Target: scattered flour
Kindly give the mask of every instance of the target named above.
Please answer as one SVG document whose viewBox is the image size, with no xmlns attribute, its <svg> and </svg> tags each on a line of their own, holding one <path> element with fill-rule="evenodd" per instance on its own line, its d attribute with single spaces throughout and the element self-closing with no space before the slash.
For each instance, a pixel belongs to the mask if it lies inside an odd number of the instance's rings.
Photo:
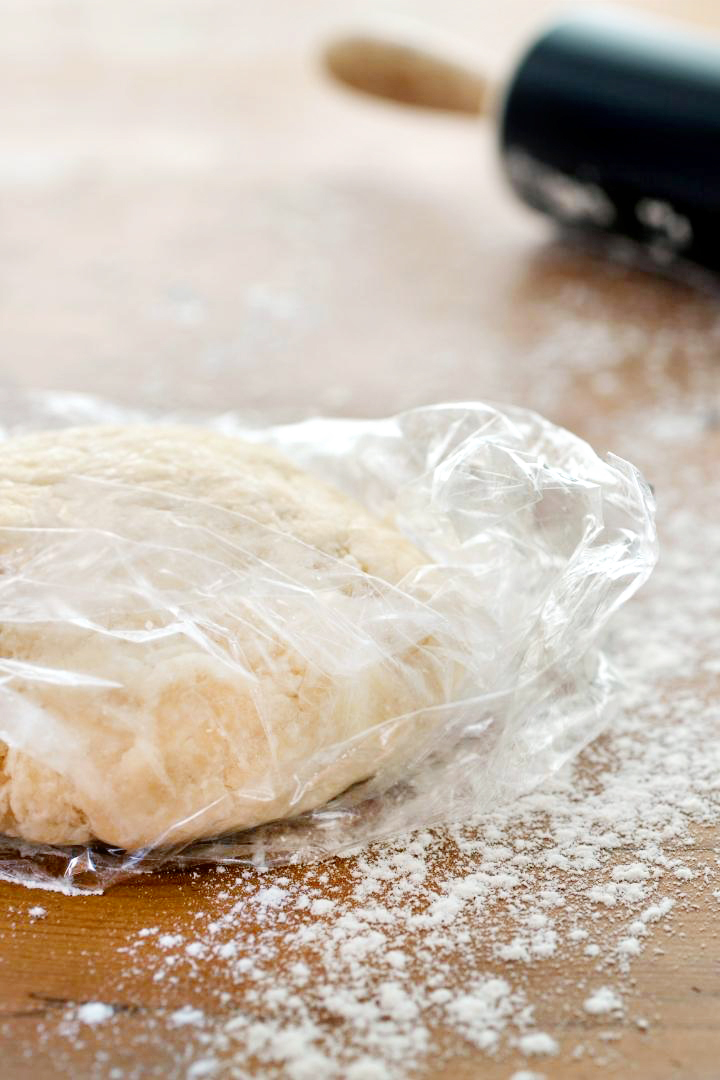
<svg viewBox="0 0 720 1080">
<path fill-rule="evenodd" d="M 89 1025 L 94 1025 L 106 1022 L 113 1016 L 114 1010 L 112 1006 L 99 1002 L 89 1002 L 78 1007 L 77 1012 L 77 1019 L 82 1023 Z"/>
<path fill-rule="evenodd" d="M 608 987 L 601 987 L 585 1000 L 583 1007 L 586 1012 L 592 1015 L 600 1015 L 622 1011 L 622 1000 L 615 991 Z"/>
<path fill-rule="evenodd" d="M 554 1055 L 558 1053 L 559 1048 L 556 1040 L 546 1033 L 542 1032 L 535 1032 L 523 1036 L 517 1041 L 521 1052 L 527 1055 Z"/>
<path fill-rule="evenodd" d="M 177 1010 L 170 1015 L 169 1020 L 172 1025 L 176 1027 L 199 1024 L 203 1021 L 204 1015 L 201 1010 L 188 1006 L 184 1006 Z"/>
</svg>

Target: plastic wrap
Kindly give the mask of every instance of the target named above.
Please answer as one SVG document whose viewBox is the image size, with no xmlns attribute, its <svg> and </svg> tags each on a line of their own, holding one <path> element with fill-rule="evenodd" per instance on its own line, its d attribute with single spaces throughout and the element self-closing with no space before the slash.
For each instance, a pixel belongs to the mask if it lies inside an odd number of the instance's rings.
<svg viewBox="0 0 720 1080">
<path fill-rule="evenodd" d="M 380 717 L 356 737 L 322 741 L 304 759 L 282 764 L 294 789 L 287 815 L 243 832 L 189 839 L 184 824 L 127 850 L 92 842 L 63 847 L 0 837 L 0 878 L 53 888 L 100 891 L 117 880 L 164 865 L 211 862 L 273 865 L 319 859 L 420 827 L 475 816 L 531 789 L 596 735 L 607 718 L 615 679 L 597 640 L 610 615 L 648 578 L 657 557 L 652 495 L 636 469 L 618 457 L 601 460 L 586 443 L 529 411 L 474 403 L 425 406 L 382 421 L 319 419 L 259 429 L 233 414 L 210 417 L 150 416 L 77 395 L 35 394 L 0 399 L 0 439 L 36 430 L 90 424 L 191 423 L 276 448 L 293 462 L 354 498 L 380 520 L 391 522 L 425 557 L 393 586 L 329 555 L 296 559 L 297 573 L 288 581 L 286 546 L 298 543 L 291 535 L 265 536 L 262 559 L 237 561 L 224 540 L 222 510 L 208 502 L 188 506 L 124 486 L 68 476 L 61 512 L 52 507 L 23 534 L 0 523 L 0 644 L 0 741 L 79 784 L 96 782 L 117 804 L 125 795 L 110 759 L 99 765 L 74 719 L 73 700 L 92 701 L 106 730 L 125 722 L 113 709 L 114 683 L 85 661 L 60 668 L 9 656 L 2 642 L 34 625 L 105 638 L 136 650 L 158 649 L 158 638 L 180 638 L 235 677 L 252 677 L 252 662 L 231 640 L 236 622 L 267 629 L 334 688 L 352 688 L 366 683 L 370 664 L 375 687 L 391 680 L 410 688 L 413 707 Z M 352 779 L 336 796 L 300 812 L 322 777 Z M 258 704 L 268 742 L 285 737 L 270 699 Z M 33 556 L 16 572 L 8 552 L 31 543 Z M 123 615 L 140 607 L 154 613 L 140 628 Z M 183 818 L 220 821 L 199 804 Z M 273 799 L 272 778 L 247 797 Z M 361 596 L 364 601 L 346 609 L 343 598 Z"/>
</svg>

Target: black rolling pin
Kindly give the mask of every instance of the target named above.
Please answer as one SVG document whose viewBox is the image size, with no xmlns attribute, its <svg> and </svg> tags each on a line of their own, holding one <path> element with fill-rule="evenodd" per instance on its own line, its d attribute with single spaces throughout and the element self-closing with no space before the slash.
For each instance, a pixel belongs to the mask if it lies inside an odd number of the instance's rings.
<svg viewBox="0 0 720 1080">
<path fill-rule="evenodd" d="M 720 270 L 720 45 L 673 23 L 613 9 L 584 10 L 559 18 L 530 45 L 503 88 L 493 92 L 465 50 L 439 48 L 431 36 L 403 30 L 359 33 L 336 40 L 325 50 L 326 65 L 337 78 L 353 87 L 402 102 L 477 114 L 496 113 L 502 164 L 512 187 L 525 202 L 570 227 L 628 238 L 664 265 L 680 258 Z"/>
</svg>

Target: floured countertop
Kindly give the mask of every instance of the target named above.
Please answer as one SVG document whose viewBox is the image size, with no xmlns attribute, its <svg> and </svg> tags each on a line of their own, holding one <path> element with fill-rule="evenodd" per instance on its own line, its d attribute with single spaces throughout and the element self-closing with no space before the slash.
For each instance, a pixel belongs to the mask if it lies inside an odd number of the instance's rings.
<svg viewBox="0 0 720 1080">
<path fill-rule="evenodd" d="M 0 383 L 93 391 L 132 403 L 243 409 L 275 418 L 311 413 L 384 414 L 430 400 L 486 398 L 528 405 L 638 464 L 656 489 L 662 555 L 654 577 L 615 622 L 609 646 L 625 679 L 615 725 L 570 768 L 536 793 L 480 822 L 415 836 L 325 864 L 260 873 L 236 867 L 158 875 L 94 896 L 74 897 L 0 885 L 0 1037 L 3 1078 L 286 1077 L 290 1080 L 375 1080 L 403 1078 L 716 1080 L 720 1055 L 720 556 L 720 321 L 716 285 L 693 288 L 609 263 L 560 242 L 507 195 L 494 168 L 491 136 L 464 120 L 417 114 L 344 94 L 325 83 L 307 57 L 344 11 L 327 0 L 306 10 L 282 0 L 257 6 L 140 0 L 101 12 L 87 0 L 5 2 L 0 184 L 5 212 L 0 260 L 5 350 Z M 395 4 L 477 41 L 501 69 L 549 5 L 519 0 L 502 8 L 428 1 Z M 712 4 L 653 5 L 712 25 Z"/>
</svg>

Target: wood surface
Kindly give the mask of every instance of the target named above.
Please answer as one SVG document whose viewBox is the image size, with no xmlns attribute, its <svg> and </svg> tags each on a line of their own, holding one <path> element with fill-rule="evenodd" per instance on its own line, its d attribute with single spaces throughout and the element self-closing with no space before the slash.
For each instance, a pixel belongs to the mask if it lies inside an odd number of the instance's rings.
<svg viewBox="0 0 720 1080">
<path fill-rule="evenodd" d="M 628 454 L 668 493 L 718 460 L 718 427 L 707 421 L 719 399 L 718 293 L 611 264 L 562 240 L 508 195 L 496 165 L 492 131 L 464 118 L 415 112 L 353 96 L 329 84 L 313 60 L 318 45 L 358 9 L 336 1 L 140 0 L 105 6 L 90 0 L 0 0 L 0 294 L 3 348 L 0 383 L 93 391 L 127 401 L 242 409 L 278 417 L 312 413 L 385 414 L 415 403 L 464 398 L 514 401 L 537 409 L 592 440 L 598 450 Z M 115 1066 L 132 1075 L 178 1076 L 177 1047 L 152 1041 L 152 1013 L 173 1003 L 150 975 L 123 978 L 122 942 L 161 917 L 190 928 L 202 891 L 187 874 L 160 874 L 97 897 L 69 898 L 0 884 L 0 1077 L 107 1076 Z M 569 1047 L 573 1036 L 603 1028 L 617 1035 L 602 1069 L 564 1053 L 538 1069 L 554 1080 L 602 1076 L 608 1080 L 716 1080 L 720 1075 L 720 950 L 717 902 L 684 903 L 660 957 L 649 950 L 634 962 L 634 1013 L 653 1017 L 652 1039 L 627 1020 L 599 1021 L 541 1004 L 537 1022 Z M 464 37 L 495 72 L 501 72 L 553 5 L 542 0 L 442 0 L 394 5 Z M 73 1043 L 37 1031 L 68 1004 L 108 1000 L 125 1008 L 110 1030 Z M 429 1053 L 422 1076 L 496 1080 L 530 1064 L 510 1055 L 497 1062 L 464 1050 L 440 1070 Z M 708 0 L 635 5 L 684 17 L 720 33 L 720 10 Z M 670 451 L 646 417 L 663 415 L 686 433 Z M 207 1006 L 218 972 L 205 971 L 191 985 L 192 1003 Z M 712 862 L 720 841 L 718 830 L 705 829 L 697 837 L 696 858 Z M 545 968 L 528 970 L 528 997 L 542 1003 Z M 570 986 L 588 974 L 581 963 L 555 974 Z M 33 922 L 23 914 L 32 902 L 44 905 L 48 918 Z M 699 483 L 683 493 L 690 506 L 703 498 Z M 343 883 L 344 864 L 328 864 L 332 881 Z M 187 1004 L 189 991 L 180 987 L 176 1004 Z M 96 1064 L 100 1042 L 108 1060 Z"/>
</svg>

